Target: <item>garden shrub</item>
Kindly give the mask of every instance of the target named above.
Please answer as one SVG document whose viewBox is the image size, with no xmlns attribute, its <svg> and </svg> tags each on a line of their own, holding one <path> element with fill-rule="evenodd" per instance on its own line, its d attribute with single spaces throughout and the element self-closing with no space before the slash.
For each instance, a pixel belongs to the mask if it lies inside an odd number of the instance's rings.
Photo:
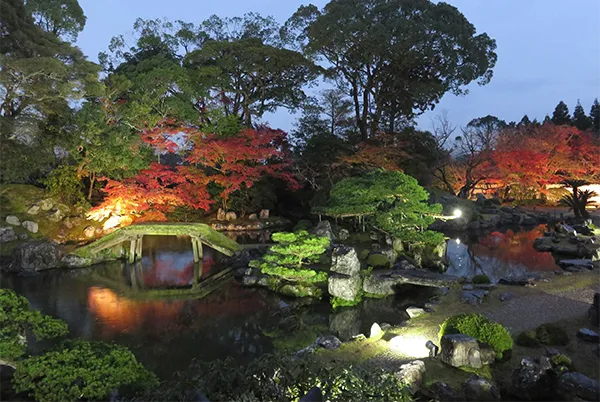
<svg viewBox="0 0 600 402">
<path fill-rule="evenodd" d="M 541 345 L 538 339 L 537 340 L 536 332 L 534 331 L 523 331 L 516 337 L 515 342 L 517 344 L 521 346 L 528 347 L 538 347 Z"/>
<path fill-rule="evenodd" d="M 278 244 L 271 246 L 269 252 L 263 256 L 261 260 L 251 260 L 248 266 L 260 269 L 262 273 L 282 278 L 290 281 L 309 282 L 322 282 L 326 280 L 327 276 L 326 272 L 317 272 L 311 269 L 302 268 L 304 265 L 318 262 L 321 255 L 326 251 L 329 246 L 330 242 L 329 238 L 312 235 L 303 230 L 293 233 L 281 232 L 272 234 L 272 240 Z"/>
<path fill-rule="evenodd" d="M 101 342 L 67 341 L 54 350 L 50 351 L 38 356 L 33 356 L 20 361 L 14 374 L 13 383 L 16 392 L 26 392 L 37 401 L 73 401 L 82 399 L 93 400 L 103 400 L 115 389 L 128 386 L 131 391 L 142 392 L 158 385 L 156 377 L 137 362 L 133 354 L 125 347 Z"/>
<path fill-rule="evenodd" d="M 471 281 L 474 284 L 490 284 L 491 282 L 490 278 L 487 275 L 483 274 L 474 275 Z"/>
<path fill-rule="evenodd" d="M 545 345 L 560 346 L 564 346 L 568 344 L 570 340 L 568 335 L 566 331 L 562 328 L 554 324 L 543 324 L 536 328 L 536 336 L 540 343 Z"/>
<path fill-rule="evenodd" d="M 439 334 L 441 340 L 442 335 L 460 333 L 473 337 L 479 341 L 487 344 L 496 352 L 499 359 L 503 357 L 503 352 L 513 349 L 513 341 L 510 334 L 501 324 L 491 321 L 486 317 L 477 313 L 464 313 L 446 319 L 442 325 Z"/>
<path fill-rule="evenodd" d="M 338 309 L 340 307 L 352 307 L 358 305 L 362 300 L 363 293 L 359 293 L 357 297 L 353 300 L 347 300 L 342 298 L 336 297 L 331 297 L 330 301 L 331 305 L 334 310 Z"/>
</svg>

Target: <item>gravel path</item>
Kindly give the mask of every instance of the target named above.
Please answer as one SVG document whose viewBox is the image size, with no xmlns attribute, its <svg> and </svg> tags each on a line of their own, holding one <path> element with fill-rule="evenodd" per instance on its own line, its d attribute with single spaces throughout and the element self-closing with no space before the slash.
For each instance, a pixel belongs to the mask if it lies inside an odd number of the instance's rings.
<svg viewBox="0 0 600 402">
<path fill-rule="evenodd" d="M 585 316 L 593 299 L 594 292 L 599 290 L 592 286 L 591 287 L 553 294 L 545 293 L 540 293 L 518 297 L 512 300 L 506 302 L 496 309 L 485 313 L 488 318 L 501 323 L 513 334 L 517 334 L 524 330 L 533 329 L 542 324 L 577 317 Z"/>
</svg>

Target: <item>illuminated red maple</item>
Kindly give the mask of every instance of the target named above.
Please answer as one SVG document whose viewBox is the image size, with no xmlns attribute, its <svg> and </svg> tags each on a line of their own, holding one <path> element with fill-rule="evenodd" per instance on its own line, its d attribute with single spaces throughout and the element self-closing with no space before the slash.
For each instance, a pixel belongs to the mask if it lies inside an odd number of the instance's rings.
<svg viewBox="0 0 600 402">
<path fill-rule="evenodd" d="M 283 180 L 292 188 L 298 188 L 298 184 L 289 171 L 291 163 L 288 153 L 285 149 L 286 132 L 266 128 L 259 130 L 247 129 L 233 137 L 220 137 L 215 134 L 201 132 L 194 128 L 176 125 L 170 121 L 166 121 L 151 130 L 146 130 L 141 133 L 143 140 L 154 148 L 156 155 L 179 152 L 184 155 L 182 163 L 175 166 L 170 166 L 158 163 L 152 163 L 149 168 L 141 171 L 136 176 L 120 181 L 106 179 L 105 193 L 106 197 L 103 203 L 91 211 L 90 215 L 93 219 L 102 220 L 112 216 L 135 216 L 136 220 L 157 221 L 166 220 L 166 213 L 171 212 L 177 207 L 184 206 L 207 211 L 215 201 L 208 192 L 207 187 L 210 183 L 217 185 L 221 190 L 218 196 L 225 206 L 231 194 L 244 186 L 249 189 L 260 179 L 265 176 L 276 177 Z"/>
</svg>

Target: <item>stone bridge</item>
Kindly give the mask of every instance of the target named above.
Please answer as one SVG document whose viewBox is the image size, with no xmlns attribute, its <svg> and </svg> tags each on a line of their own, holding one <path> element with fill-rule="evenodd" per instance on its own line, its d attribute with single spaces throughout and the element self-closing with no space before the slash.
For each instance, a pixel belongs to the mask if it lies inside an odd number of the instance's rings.
<svg viewBox="0 0 600 402">
<path fill-rule="evenodd" d="M 190 236 L 194 257 L 194 262 L 202 261 L 203 251 L 203 244 L 208 246 L 228 256 L 232 255 L 241 248 L 236 242 L 205 224 L 199 223 L 149 223 L 147 224 L 136 224 L 118 229 L 94 242 L 75 250 L 72 254 L 98 262 L 98 260 L 127 256 L 129 262 L 132 263 L 141 258 L 143 236 Z"/>
</svg>

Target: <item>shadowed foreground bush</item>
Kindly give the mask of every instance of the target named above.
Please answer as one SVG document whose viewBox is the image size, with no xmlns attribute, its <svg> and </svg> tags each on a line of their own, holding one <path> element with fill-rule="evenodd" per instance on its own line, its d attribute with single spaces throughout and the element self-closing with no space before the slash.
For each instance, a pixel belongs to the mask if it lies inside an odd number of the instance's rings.
<svg viewBox="0 0 600 402">
<path fill-rule="evenodd" d="M 295 401 L 307 393 L 312 387 L 317 386 L 323 391 L 325 401 L 389 401 L 408 402 L 412 400 L 409 391 L 392 373 L 381 370 L 367 370 L 349 366 L 327 365 L 309 357 L 295 360 L 277 355 L 265 355 L 244 367 L 231 358 L 209 362 L 196 362 L 175 382 L 163 385 L 155 392 L 142 400 L 195 400 L 190 389 L 196 389 L 198 393 L 203 393 L 210 401 Z"/>
<path fill-rule="evenodd" d="M 104 399 L 115 389 L 120 389 L 121 394 L 125 388 L 134 393 L 146 390 L 158 385 L 156 377 L 137 362 L 133 354 L 123 346 L 107 344 L 102 342 L 67 341 L 56 349 L 37 356 L 33 356 L 23 360 L 18 365 L 14 375 L 13 384 L 16 392 L 26 392 L 37 401 L 73 401 L 81 399 L 93 400 Z"/>
<path fill-rule="evenodd" d="M 513 349 L 513 341 L 510 334 L 501 324 L 491 321 L 486 317 L 477 313 L 464 313 L 449 318 L 442 324 L 439 335 L 441 339 L 442 335 L 459 333 L 467 335 L 487 344 L 496 352 L 499 359 L 503 357 L 503 352 Z"/>
</svg>

